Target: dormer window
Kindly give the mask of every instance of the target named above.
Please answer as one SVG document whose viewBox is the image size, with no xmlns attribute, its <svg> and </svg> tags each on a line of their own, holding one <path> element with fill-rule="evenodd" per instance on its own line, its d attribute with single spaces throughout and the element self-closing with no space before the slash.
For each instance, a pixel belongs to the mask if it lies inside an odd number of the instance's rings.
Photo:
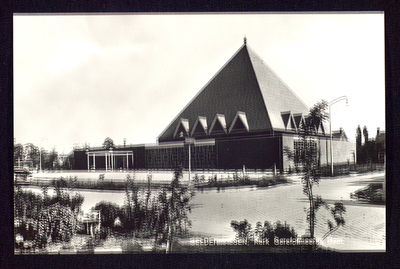
<svg viewBox="0 0 400 269">
<path fill-rule="evenodd" d="M 192 132 L 191 135 L 194 136 L 199 136 L 206 135 L 208 134 L 208 130 L 207 121 L 206 117 L 201 116 L 200 115 L 193 126 Z"/>
<path fill-rule="evenodd" d="M 286 111 L 288 112 L 281 112 L 281 116 L 284 124 L 285 130 L 297 131 L 297 127 L 295 119 L 291 111 Z"/>
<path fill-rule="evenodd" d="M 304 118 L 302 113 L 295 113 L 297 114 L 293 114 L 293 119 L 294 117 L 295 124 L 297 128 L 302 128 L 303 125 L 304 127 Z"/>
<path fill-rule="evenodd" d="M 229 129 L 229 133 L 234 132 L 249 132 L 249 126 L 247 120 L 246 113 L 244 112 L 238 111 Z"/>
<path fill-rule="evenodd" d="M 226 122 L 225 117 L 223 114 L 217 114 L 212 123 L 210 129 L 209 134 L 226 134 L 227 132 Z"/>
<path fill-rule="evenodd" d="M 189 123 L 188 119 L 181 118 L 180 121 L 179 121 L 174 133 L 174 138 L 179 137 L 184 137 L 189 136 Z"/>
</svg>

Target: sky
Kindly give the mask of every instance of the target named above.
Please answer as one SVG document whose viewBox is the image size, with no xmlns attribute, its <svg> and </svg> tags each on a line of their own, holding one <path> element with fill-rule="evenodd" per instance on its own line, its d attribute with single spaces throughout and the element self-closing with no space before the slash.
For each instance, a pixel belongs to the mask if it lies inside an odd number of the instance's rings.
<svg viewBox="0 0 400 269">
<path fill-rule="evenodd" d="M 17 143 L 32 143 L 48 150 L 55 147 L 59 153 L 70 153 L 75 143 L 80 146 L 86 142 L 93 146 L 100 146 L 106 137 L 111 137 L 117 145 L 122 145 L 125 137 L 127 145 L 156 143 L 157 138 L 185 106 L 238 50 L 246 37 L 247 43 L 282 80 L 310 107 L 323 99 L 330 102 L 341 96 L 348 96 L 348 106 L 344 100 L 331 105 L 332 130 L 342 127 L 351 141 L 355 141 L 355 131 L 358 125 L 368 127 L 370 137 L 375 137 L 377 128 L 385 129 L 384 13 L 284 13 L 264 13 L 241 14 L 128 14 L 98 15 L 32 15 L 16 14 L 13 19 L 14 27 L 14 138 Z"/>
</svg>

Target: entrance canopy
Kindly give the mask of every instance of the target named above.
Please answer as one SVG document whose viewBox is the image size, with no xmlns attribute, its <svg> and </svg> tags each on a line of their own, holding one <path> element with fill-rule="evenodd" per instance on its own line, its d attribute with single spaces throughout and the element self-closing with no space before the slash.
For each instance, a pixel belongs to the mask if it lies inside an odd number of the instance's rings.
<svg viewBox="0 0 400 269">
<path fill-rule="evenodd" d="M 96 151 L 86 151 L 87 157 L 87 163 L 88 171 L 96 169 L 96 161 L 97 159 L 98 166 L 97 168 L 100 169 L 105 168 L 106 172 L 109 171 L 114 171 L 114 169 L 122 168 L 123 169 L 129 169 L 133 167 L 134 160 L 133 151 L 121 150 L 122 151 L 104 150 L 100 150 Z"/>
</svg>

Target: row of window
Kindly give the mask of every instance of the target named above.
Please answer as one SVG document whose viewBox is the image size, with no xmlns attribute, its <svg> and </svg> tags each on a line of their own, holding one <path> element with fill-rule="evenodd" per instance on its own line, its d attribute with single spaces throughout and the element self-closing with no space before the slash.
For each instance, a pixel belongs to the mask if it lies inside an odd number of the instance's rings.
<svg viewBox="0 0 400 269">
<path fill-rule="evenodd" d="M 284 124 L 286 130 L 289 130 L 296 131 L 303 126 L 304 126 L 306 119 L 307 121 L 307 116 L 303 116 L 303 114 L 301 113 L 294 113 L 294 114 L 290 111 L 286 111 L 288 112 L 281 112 L 281 117 Z M 325 128 L 322 122 L 318 122 L 320 123 L 315 123 L 315 132 L 321 134 L 325 134 L 326 132 Z"/>
<path fill-rule="evenodd" d="M 151 168 L 169 168 L 173 169 L 179 165 L 188 166 L 188 147 L 172 147 L 170 148 L 160 148 L 148 150 L 146 152 L 146 167 Z M 211 145 L 205 146 L 197 146 L 191 147 L 191 167 L 195 169 L 195 168 L 199 168 L 210 169 L 216 168 L 216 161 L 215 146 Z"/>
<path fill-rule="evenodd" d="M 249 132 L 249 127 L 247 119 L 245 112 L 238 111 L 232 122 L 231 126 L 228 129 L 225 118 L 225 115 L 221 114 L 217 114 L 214 119 L 209 129 L 207 123 L 207 117 L 199 116 L 194 124 L 192 129 L 190 129 L 189 120 L 183 118 L 179 121 L 177 125 L 173 136 L 174 138 L 181 137 L 196 136 L 200 136 L 218 134 L 226 134 L 234 132 Z"/>
<path fill-rule="evenodd" d="M 295 155 L 300 156 L 305 153 L 305 149 L 310 150 L 308 149 L 312 149 L 316 150 L 317 148 L 317 143 L 314 141 L 309 141 L 311 140 L 305 141 L 301 141 L 297 140 L 297 142 L 295 139 L 294 144 L 294 149 Z"/>
</svg>

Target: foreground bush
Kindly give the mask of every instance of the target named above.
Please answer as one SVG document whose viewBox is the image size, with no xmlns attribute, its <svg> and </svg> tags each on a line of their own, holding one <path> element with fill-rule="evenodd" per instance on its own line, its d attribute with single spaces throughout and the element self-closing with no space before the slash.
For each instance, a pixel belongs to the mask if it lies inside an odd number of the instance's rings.
<svg viewBox="0 0 400 269">
<path fill-rule="evenodd" d="M 275 222 L 273 225 L 267 221 L 265 221 L 263 226 L 261 222 L 257 222 L 254 230 L 251 229 L 251 225 L 246 219 L 240 222 L 233 220 L 231 222 L 231 226 L 236 234 L 236 239 L 248 241 L 250 244 L 254 244 L 255 241 L 264 241 L 269 243 L 268 246 L 274 246 L 273 242 L 275 238 L 296 238 L 297 234 L 292 226 L 291 228 L 285 221 L 284 225 L 279 221 Z"/>
<path fill-rule="evenodd" d="M 79 228 L 77 217 L 84 199 L 81 195 L 77 194 L 72 196 L 70 192 L 64 188 L 64 182 L 62 182 L 54 185 L 56 196 L 49 196 L 47 193 L 47 187 L 42 188 L 42 195 L 34 193 L 30 191 L 23 191 L 20 187 L 16 187 L 14 191 L 14 223 L 15 247 L 23 249 L 36 248 L 45 248 L 49 242 L 68 242 Z"/>
</svg>

